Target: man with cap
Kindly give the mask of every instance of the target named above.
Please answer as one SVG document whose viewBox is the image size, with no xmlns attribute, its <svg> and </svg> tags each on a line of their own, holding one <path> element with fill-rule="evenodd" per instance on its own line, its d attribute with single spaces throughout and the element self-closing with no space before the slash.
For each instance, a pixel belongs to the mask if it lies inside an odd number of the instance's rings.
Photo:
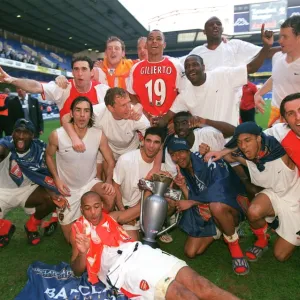
<svg viewBox="0 0 300 300">
<path fill-rule="evenodd" d="M 34 138 L 35 127 L 32 122 L 25 119 L 20 119 L 15 123 L 12 135 L 0 139 L 0 248 L 6 246 L 9 242 L 15 230 L 15 226 L 9 221 L 3 219 L 7 212 L 12 209 L 19 206 L 23 207 L 30 216 L 29 220 L 25 223 L 25 230 L 30 244 L 35 245 L 39 243 L 41 239 L 38 229 L 42 222 L 42 219 L 55 209 L 55 205 L 60 203 L 64 206 L 66 200 L 59 196 L 53 180 L 50 175 L 45 163 L 45 152 L 46 144 L 40 140 Z M 52 225 L 51 221 L 46 229 L 44 234 L 47 234 Z"/>
<path fill-rule="evenodd" d="M 247 250 L 246 255 L 249 261 L 256 261 L 268 247 L 267 228 L 267 222 L 272 222 L 277 216 L 279 220 L 279 225 L 276 230 L 278 237 L 274 246 L 274 255 L 280 261 L 286 261 L 292 254 L 296 246 L 300 246 L 300 195 L 299 197 L 300 185 L 299 172 L 295 164 L 287 154 L 284 149 L 276 139 L 263 133 L 261 128 L 255 122 L 247 122 L 238 126 L 235 131 L 234 138 L 224 146 L 231 149 L 222 150 L 221 154 L 232 152 L 231 148 L 239 147 L 235 152 L 236 160 L 248 167 L 252 183 L 256 185 L 264 188 L 253 200 L 248 210 L 247 215 L 251 228 L 257 239 L 253 247 Z"/>
<path fill-rule="evenodd" d="M 203 157 L 198 153 L 194 153 L 190 152 L 190 147 L 185 139 L 173 137 L 167 144 L 168 151 L 174 163 L 177 164 L 177 175 L 174 180 L 176 184 L 180 187 L 184 195 L 185 199 L 177 202 L 176 206 L 179 211 L 184 211 L 178 226 L 189 235 L 185 244 L 185 254 L 191 258 L 203 253 L 207 248 L 215 239 L 219 238 L 222 232 L 225 241 L 228 245 L 232 258 L 232 263 L 233 271 L 238 275 L 246 275 L 249 271 L 249 266 L 244 256 L 239 244 L 239 238 L 236 229 L 243 217 L 248 205 L 248 199 L 245 195 L 245 189 L 242 183 L 236 174 L 226 162 L 222 160 L 215 162 L 204 162 Z"/>
</svg>

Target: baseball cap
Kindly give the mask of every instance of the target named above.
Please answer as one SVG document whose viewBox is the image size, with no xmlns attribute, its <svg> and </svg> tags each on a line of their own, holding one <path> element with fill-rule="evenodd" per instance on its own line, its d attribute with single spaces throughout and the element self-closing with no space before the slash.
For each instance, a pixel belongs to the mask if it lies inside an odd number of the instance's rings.
<svg viewBox="0 0 300 300">
<path fill-rule="evenodd" d="M 23 118 L 24 119 L 18 119 L 14 125 L 13 131 L 14 130 L 19 129 L 23 128 L 21 129 L 26 129 L 31 132 L 34 133 L 35 133 L 35 128 L 33 124 L 30 120 L 27 120 Z"/>
<path fill-rule="evenodd" d="M 167 146 L 168 150 L 170 150 L 174 152 L 182 150 L 185 150 L 190 151 L 190 148 L 186 140 L 182 138 L 178 138 L 174 137 L 168 142 Z"/>
<path fill-rule="evenodd" d="M 235 148 L 237 145 L 238 135 L 246 133 L 256 135 L 261 135 L 263 129 L 254 122 L 250 121 L 249 122 L 245 122 L 237 126 L 234 132 L 234 134 L 231 140 L 226 144 L 225 145 L 226 148 Z"/>
</svg>

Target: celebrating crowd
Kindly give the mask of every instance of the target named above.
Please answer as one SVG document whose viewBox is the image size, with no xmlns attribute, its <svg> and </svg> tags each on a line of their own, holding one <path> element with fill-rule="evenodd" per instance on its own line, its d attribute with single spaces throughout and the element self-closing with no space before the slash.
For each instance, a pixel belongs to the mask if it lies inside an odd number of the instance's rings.
<svg viewBox="0 0 300 300">
<path fill-rule="evenodd" d="M 280 28 L 279 47 L 273 47 L 273 32 L 261 28 L 262 48 L 239 40 L 222 41 L 222 22 L 215 16 L 205 22 L 206 44 L 196 48 L 187 56 L 180 59 L 164 56 L 165 38 L 161 30 L 153 30 L 137 41 L 139 60 L 125 59 L 125 43 L 117 37 L 111 37 L 107 40 L 104 60 L 95 64 L 87 57 L 75 57 L 72 62 L 73 79 L 69 80 L 60 75 L 55 81 L 42 84 L 34 80 L 12 77 L 0 67 L 0 81 L 11 84 L 29 93 L 38 93 L 56 103 L 60 111 L 61 126 L 51 133 L 47 144 L 38 139 L 33 123 L 26 117 L 16 121 L 11 135 L 0 139 L 0 248 L 7 246 L 15 231 L 15 226 L 4 217 L 9 210 L 21 205 L 29 216 L 25 229 L 30 244 L 35 245 L 41 241 L 40 227 L 50 236 L 59 222 L 66 241 L 72 245 L 71 267 L 77 276 L 87 270 L 90 283 L 94 284 L 100 280 L 108 286 L 117 288 L 131 299 L 237 299 L 235 296 L 219 288 L 195 272 L 183 261 L 158 249 L 154 249 L 140 243 L 140 228 L 141 192 L 137 183 L 143 178 L 150 179 L 154 173 L 162 173 L 173 178 L 173 186 L 182 191 L 182 199 L 178 201 L 167 199 L 170 215 L 180 211 L 181 217 L 178 226 L 188 235 L 183 248 L 186 256 L 192 258 L 203 253 L 216 239 L 222 238 L 227 245 L 232 259 L 232 267 L 235 274 L 244 275 L 250 271 L 249 262 L 257 261 L 268 248 L 269 238 L 267 230 L 270 225 L 278 236 L 274 246 L 274 255 L 280 262 L 289 259 L 296 246 L 300 246 L 300 128 L 300 15 L 286 19 Z M 259 110 L 264 111 L 262 95 L 272 89 L 273 97 L 269 128 L 263 131 L 254 121 L 239 124 L 240 101 L 242 94 L 242 87 L 248 83 L 248 75 L 257 71 L 267 58 L 272 58 L 273 65 L 272 76 L 255 95 L 255 104 Z M 245 251 L 240 247 L 238 227 L 245 219 L 256 237 L 255 244 Z M 165 241 L 172 242 L 172 237 L 167 235 Z M 50 214 L 50 221 L 43 220 Z"/>
</svg>

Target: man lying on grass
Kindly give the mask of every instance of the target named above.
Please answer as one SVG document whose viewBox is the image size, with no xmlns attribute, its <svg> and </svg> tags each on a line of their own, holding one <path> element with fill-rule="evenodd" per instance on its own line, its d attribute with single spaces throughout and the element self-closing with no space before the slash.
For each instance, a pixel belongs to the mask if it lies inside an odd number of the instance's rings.
<svg viewBox="0 0 300 300">
<path fill-rule="evenodd" d="M 185 262 L 159 249 L 154 249 L 139 242 L 133 242 L 129 236 L 117 222 L 126 223 L 137 217 L 140 209 L 139 205 L 123 211 L 115 211 L 108 214 L 102 212 L 102 202 L 100 196 L 94 192 L 88 192 L 81 197 L 81 208 L 82 216 L 73 224 L 71 237 L 72 251 L 71 267 L 76 275 L 81 275 L 87 269 L 89 280 L 93 284 L 100 280 L 108 286 L 117 288 L 130 298 L 136 297 L 147 300 L 153 299 L 182 300 L 207 299 L 232 300 L 238 298 L 216 286 L 187 266 Z"/>
</svg>

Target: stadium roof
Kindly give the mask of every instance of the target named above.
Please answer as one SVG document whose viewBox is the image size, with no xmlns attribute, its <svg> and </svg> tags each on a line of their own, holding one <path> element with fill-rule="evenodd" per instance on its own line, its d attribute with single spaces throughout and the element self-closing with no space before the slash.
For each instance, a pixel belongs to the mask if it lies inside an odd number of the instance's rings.
<svg viewBox="0 0 300 300">
<path fill-rule="evenodd" d="M 136 43 L 138 38 L 147 34 L 147 30 L 127 11 L 121 3 L 116 0 L 1 0 L 0 27 L 5 30 L 70 51 L 74 53 L 90 48 L 94 50 L 104 51 L 106 39 L 110 36 L 115 35 L 125 41 L 126 47 L 136 47 Z"/>
<path fill-rule="evenodd" d="M 127 53 L 136 53 L 136 44 L 138 37 L 147 35 L 147 31 L 119 1 L 115 0 L 1 0 L 0 24 L 0 28 L 60 48 L 76 53 L 86 49 L 103 52 L 105 48 L 105 42 L 108 37 L 114 35 L 120 37 L 125 43 Z M 203 34 L 201 29 L 188 30 L 169 32 L 165 33 L 167 44 L 167 51 L 191 49 L 206 42 L 206 38 Z M 254 43 L 260 43 L 260 34 L 250 34 L 231 36 L 228 38 L 241 38 L 246 41 Z"/>
</svg>

